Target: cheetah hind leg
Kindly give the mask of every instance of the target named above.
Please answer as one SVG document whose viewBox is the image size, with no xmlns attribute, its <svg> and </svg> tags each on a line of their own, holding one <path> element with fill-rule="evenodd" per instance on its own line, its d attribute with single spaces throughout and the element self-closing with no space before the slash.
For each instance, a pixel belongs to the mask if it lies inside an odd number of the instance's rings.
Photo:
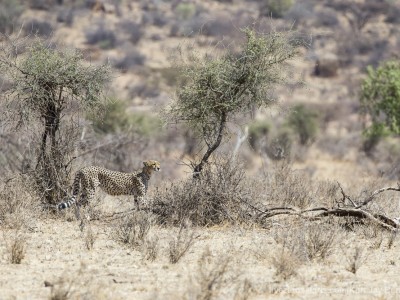
<svg viewBox="0 0 400 300">
<path fill-rule="evenodd" d="M 143 201 L 143 197 L 141 196 L 135 196 L 134 199 L 135 208 L 138 212 L 140 209 L 140 203 Z"/>
<path fill-rule="evenodd" d="M 84 228 L 85 228 L 86 222 L 90 220 L 90 216 L 86 215 L 85 211 L 83 212 L 84 216 L 82 218 L 80 211 L 81 206 L 87 206 L 87 203 L 88 205 L 90 199 L 93 198 L 94 194 L 90 192 L 88 196 L 86 193 L 82 193 L 81 198 L 80 196 L 79 202 L 77 202 L 75 213 L 77 220 L 80 221 L 79 227 L 82 232 L 83 232 Z"/>
</svg>

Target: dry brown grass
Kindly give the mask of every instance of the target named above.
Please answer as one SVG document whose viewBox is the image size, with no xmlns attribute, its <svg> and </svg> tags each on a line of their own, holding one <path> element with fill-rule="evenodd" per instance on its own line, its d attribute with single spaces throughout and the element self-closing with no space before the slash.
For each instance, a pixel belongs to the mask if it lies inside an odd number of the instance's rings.
<svg viewBox="0 0 400 300">
<path fill-rule="evenodd" d="M 35 221 L 41 214 L 41 207 L 39 198 L 35 194 L 32 187 L 32 184 L 29 179 L 19 175 L 17 175 L 0 187 L 0 224 L 4 226 L 4 228 L 17 229 L 27 228 L 32 229 L 35 225 Z"/>
<path fill-rule="evenodd" d="M 347 265 L 346 270 L 353 273 L 354 274 L 356 274 L 359 268 L 364 264 L 366 260 L 366 256 L 365 251 L 362 247 L 358 246 L 354 247 L 356 248 L 350 250 L 350 254 L 349 252 L 345 252 L 346 262 L 347 260 Z"/>
<path fill-rule="evenodd" d="M 112 290 L 106 289 L 103 285 L 99 285 L 94 279 L 92 274 L 86 265 L 81 264 L 80 268 L 74 272 L 64 272 L 63 275 L 53 282 L 49 281 L 45 281 L 45 286 L 50 288 L 50 294 L 49 299 L 52 300 L 84 299 L 97 299 L 104 300 L 112 298 L 114 299 L 118 299 L 117 295 L 113 295 Z"/>
<path fill-rule="evenodd" d="M 142 252 L 144 256 L 145 259 L 152 262 L 153 261 L 158 257 L 159 251 L 159 238 L 156 236 L 150 236 L 152 237 L 147 237 L 143 245 L 142 246 Z"/>
<path fill-rule="evenodd" d="M 275 268 L 275 275 L 279 278 L 286 280 L 293 276 L 297 274 L 297 270 L 301 265 L 299 257 L 293 251 L 293 249 L 289 249 L 285 247 L 281 247 L 281 248 L 276 250 L 276 253 L 272 256 L 271 261 L 272 266 Z"/>
<path fill-rule="evenodd" d="M 86 227 L 83 234 L 84 245 L 85 244 L 87 250 L 92 250 L 94 246 L 95 241 L 97 237 L 97 233 L 93 232 L 91 225 L 87 226 Z"/>
<path fill-rule="evenodd" d="M 115 240 L 132 248 L 138 248 L 142 246 L 145 242 L 147 236 L 151 228 L 154 224 L 154 218 L 152 215 L 145 212 L 140 211 L 138 212 L 133 212 L 130 214 L 119 219 L 113 224 L 113 228 L 111 233 L 111 237 Z"/>
<path fill-rule="evenodd" d="M 187 252 L 193 245 L 195 241 L 195 237 L 193 232 L 188 229 L 185 229 L 182 225 L 176 236 L 170 240 L 169 245 L 168 252 L 169 250 L 169 261 L 173 264 L 177 263 Z"/>
<path fill-rule="evenodd" d="M 247 211 L 249 207 L 244 204 L 245 201 L 251 201 L 251 189 L 247 184 L 243 166 L 236 162 L 228 159 L 217 159 L 216 162 L 207 164 L 202 171 L 200 178 L 196 179 L 190 178 L 170 185 L 158 190 L 154 198 L 155 212 L 157 213 L 159 222 L 175 225 L 178 225 L 187 220 L 193 225 L 205 226 L 227 222 L 235 224 L 245 222 L 249 217 Z"/>
<path fill-rule="evenodd" d="M 231 258 L 227 256 L 219 255 L 215 258 L 208 248 L 207 248 L 200 257 L 198 261 L 198 269 L 197 276 L 192 280 L 194 281 L 192 285 L 186 293 L 185 298 L 187 299 L 208 300 L 217 298 L 223 287 L 227 285 L 231 285 L 232 283 L 229 279 L 228 274 L 231 268 Z"/>
<path fill-rule="evenodd" d="M 25 258 L 27 247 L 27 235 L 18 231 L 14 231 L 4 236 L 4 239 L 6 243 L 8 260 L 11 264 L 21 264 L 22 260 Z"/>
</svg>

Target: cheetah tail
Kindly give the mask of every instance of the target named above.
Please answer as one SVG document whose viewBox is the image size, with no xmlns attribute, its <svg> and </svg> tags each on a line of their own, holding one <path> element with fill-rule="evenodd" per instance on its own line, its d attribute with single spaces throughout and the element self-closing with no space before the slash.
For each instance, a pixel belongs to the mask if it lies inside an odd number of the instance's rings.
<svg viewBox="0 0 400 300">
<path fill-rule="evenodd" d="M 73 195 L 70 200 L 60 203 L 57 206 L 58 210 L 60 210 L 68 208 L 73 205 L 76 201 L 76 199 Z"/>
<path fill-rule="evenodd" d="M 73 183 L 73 190 L 72 197 L 68 200 L 64 202 L 62 202 L 57 205 L 58 210 L 60 210 L 68 208 L 74 204 L 75 202 L 76 204 L 76 198 L 79 192 L 80 186 L 81 174 L 82 176 L 81 172 L 77 172 L 76 176 Z"/>
</svg>

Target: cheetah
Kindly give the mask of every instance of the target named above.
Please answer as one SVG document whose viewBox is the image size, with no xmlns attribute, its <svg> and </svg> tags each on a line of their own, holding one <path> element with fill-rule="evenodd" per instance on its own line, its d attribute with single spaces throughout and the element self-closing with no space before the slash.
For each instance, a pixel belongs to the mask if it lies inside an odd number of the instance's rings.
<svg viewBox="0 0 400 300">
<path fill-rule="evenodd" d="M 153 171 L 160 171 L 160 162 L 153 160 L 149 160 L 144 162 L 143 161 L 144 166 L 141 172 L 129 173 L 125 173 L 109 170 L 103 167 L 93 166 L 84 167 L 76 173 L 73 185 L 72 197 L 68 201 L 62 202 L 57 205 L 58 210 L 62 210 L 69 207 L 75 203 L 79 206 L 87 204 L 94 196 L 98 186 L 109 195 L 133 195 L 136 208 L 139 208 L 139 203 L 143 200 L 148 188 L 148 183 L 151 177 Z M 80 190 L 81 192 L 79 202 L 77 202 L 77 197 Z"/>
</svg>

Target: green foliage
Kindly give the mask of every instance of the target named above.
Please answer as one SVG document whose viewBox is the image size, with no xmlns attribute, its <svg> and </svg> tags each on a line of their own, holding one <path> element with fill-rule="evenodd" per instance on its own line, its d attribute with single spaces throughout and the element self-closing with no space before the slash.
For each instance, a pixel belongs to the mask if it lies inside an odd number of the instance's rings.
<svg viewBox="0 0 400 300">
<path fill-rule="evenodd" d="M 365 134 L 370 137 L 384 136 L 390 133 L 400 134 L 400 61 L 393 60 L 395 61 L 388 61 L 384 63 L 376 69 L 370 66 L 367 69 L 367 76 L 362 83 L 360 100 L 362 111 L 362 113 L 371 117 L 372 124 L 366 129 Z"/>
<path fill-rule="evenodd" d="M 178 18 L 184 20 L 188 20 L 192 18 L 196 13 L 196 8 L 195 4 L 191 3 L 180 3 L 176 6 L 175 11 L 175 12 Z"/>
<path fill-rule="evenodd" d="M 279 18 L 283 17 L 288 10 L 293 6 L 293 0 L 264 0 L 264 5 L 263 9 L 267 10 L 268 15 L 272 16 L 274 18 Z"/>
<path fill-rule="evenodd" d="M 7 34 L 9 34 L 17 25 L 17 21 L 23 10 L 23 6 L 19 0 L 4 0 L 0 1 L 0 33 Z"/>
<path fill-rule="evenodd" d="M 297 53 L 296 48 L 300 45 L 298 41 L 291 39 L 289 34 L 274 32 L 266 35 L 258 33 L 250 29 L 245 29 L 246 40 L 239 53 L 232 51 L 228 51 L 217 57 L 209 56 L 204 57 L 192 52 L 188 57 L 182 57 L 183 64 L 180 68 L 186 84 L 178 89 L 176 99 L 164 113 L 167 120 L 174 123 L 188 123 L 196 132 L 200 132 L 202 138 L 206 144 L 208 149 L 201 162 L 196 168 L 200 170 L 212 152 L 216 150 L 220 144 L 225 133 L 227 123 L 237 114 L 249 111 L 255 107 L 266 107 L 274 103 L 276 99 L 271 91 L 275 85 L 286 81 L 284 70 L 287 61 L 293 58 Z"/>
<path fill-rule="evenodd" d="M 109 78 L 110 74 L 110 69 L 108 65 L 96 66 L 88 66 L 83 63 L 83 56 L 78 50 L 72 49 L 63 50 L 51 48 L 44 44 L 38 42 L 29 47 L 26 54 L 15 66 L 11 66 L 10 73 L 15 84 L 12 92 L 17 94 L 19 107 L 18 112 L 22 118 L 31 113 L 36 113 L 42 116 L 46 113 L 50 106 L 55 106 L 55 110 L 63 110 L 69 102 L 77 102 L 87 109 L 95 109 L 102 101 L 101 93 L 104 85 Z"/>
<path fill-rule="evenodd" d="M 106 134 L 109 133 L 114 133 L 120 131 L 126 131 L 129 127 L 129 118 L 126 112 L 126 104 L 123 102 L 112 97 L 105 106 L 102 114 L 99 116 L 96 114 L 90 114 L 88 119 L 91 119 L 94 128 L 97 132 Z"/>
<path fill-rule="evenodd" d="M 290 114 L 287 122 L 289 126 L 299 137 L 301 145 L 305 145 L 314 140 L 316 136 L 318 129 L 318 114 L 314 111 L 306 107 L 305 105 L 299 104 L 294 107 Z"/>
<path fill-rule="evenodd" d="M 271 127 L 270 123 L 264 120 L 255 120 L 249 127 L 249 142 L 252 148 L 254 149 L 258 149 L 260 140 L 267 136 L 270 131 Z"/>
<path fill-rule="evenodd" d="M 92 120 L 95 131 L 105 134 L 109 133 L 124 132 L 131 130 L 136 132 L 144 136 L 150 136 L 155 134 L 161 129 L 161 123 L 159 119 L 144 113 L 127 113 L 127 106 L 126 102 L 113 98 L 104 106 L 104 113 L 99 117 L 91 113 L 88 117 Z"/>
</svg>

